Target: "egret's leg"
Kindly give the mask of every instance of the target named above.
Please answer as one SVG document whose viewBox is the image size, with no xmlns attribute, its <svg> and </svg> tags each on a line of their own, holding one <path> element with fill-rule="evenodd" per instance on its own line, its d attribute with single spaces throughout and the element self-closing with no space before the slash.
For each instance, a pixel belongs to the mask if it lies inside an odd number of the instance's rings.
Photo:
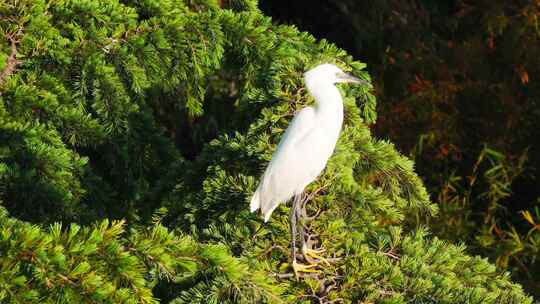
<svg viewBox="0 0 540 304">
<path fill-rule="evenodd" d="M 325 252 L 325 248 L 317 249 L 312 248 L 311 238 L 312 236 L 308 233 L 306 233 L 306 229 L 304 226 L 304 221 L 307 217 L 306 210 L 304 205 L 308 201 L 298 204 L 297 213 L 297 218 L 300 232 L 301 242 L 301 247 L 302 253 L 306 261 L 311 264 L 317 264 L 321 261 L 326 264 L 330 263 L 321 255 Z"/>
<path fill-rule="evenodd" d="M 316 264 L 312 265 L 305 265 L 297 263 L 296 258 L 296 235 L 298 232 L 297 228 L 298 218 L 301 214 L 299 211 L 301 206 L 302 195 L 296 195 L 294 199 L 290 217 L 291 236 L 293 261 L 292 264 L 293 270 L 297 278 L 299 277 L 298 272 L 316 272 L 316 270 L 309 269 L 316 266 Z M 301 228 L 302 233 L 301 237 L 303 238 L 303 228 Z"/>
<path fill-rule="evenodd" d="M 306 214 L 305 215 L 305 210 L 302 202 L 296 207 L 297 218 L 300 227 L 299 228 L 300 233 L 301 245 L 302 252 L 304 252 L 305 248 L 307 248 L 306 240 L 306 236 L 310 237 L 309 236 L 306 232 L 306 230 L 304 226 L 303 217 L 305 218 Z"/>
<path fill-rule="evenodd" d="M 293 265 L 296 264 L 296 233 L 297 235 L 296 224 L 297 218 L 296 207 L 298 200 L 299 196 L 298 195 L 294 197 L 293 204 L 293 205 L 291 209 L 290 219 L 291 245 L 291 252 L 293 260 Z"/>
</svg>

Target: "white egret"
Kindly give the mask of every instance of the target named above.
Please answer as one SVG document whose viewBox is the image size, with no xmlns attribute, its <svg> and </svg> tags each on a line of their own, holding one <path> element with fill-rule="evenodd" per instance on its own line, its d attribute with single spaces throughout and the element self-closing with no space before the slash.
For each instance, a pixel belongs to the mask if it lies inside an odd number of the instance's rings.
<svg viewBox="0 0 540 304">
<path fill-rule="evenodd" d="M 335 86 L 336 83 L 366 83 L 361 80 L 345 73 L 335 65 L 322 63 L 304 74 L 305 85 L 309 94 L 315 99 L 315 105 L 306 107 L 296 114 L 280 141 L 276 150 L 261 179 L 257 189 L 251 199 L 250 208 L 252 212 L 261 209 L 266 223 L 269 219 L 272 213 L 279 204 L 286 201 L 295 196 L 290 218 L 293 265 L 294 271 L 306 271 L 310 266 L 299 265 L 296 261 L 296 226 L 299 222 L 302 194 L 306 186 L 315 180 L 325 167 L 334 150 L 341 130 L 343 119 L 343 103 L 341 94 Z M 304 234 L 302 229 L 301 233 L 302 249 L 304 256 L 310 253 L 304 246 Z M 315 256 L 316 251 L 311 249 L 311 256 Z"/>
</svg>

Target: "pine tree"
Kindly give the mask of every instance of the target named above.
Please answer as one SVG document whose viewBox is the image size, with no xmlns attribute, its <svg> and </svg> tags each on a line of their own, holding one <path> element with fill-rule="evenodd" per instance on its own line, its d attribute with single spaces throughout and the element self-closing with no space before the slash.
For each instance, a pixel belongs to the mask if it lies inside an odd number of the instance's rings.
<svg viewBox="0 0 540 304">
<path fill-rule="evenodd" d="M 372 137 L 369 127 L 376 121 L 375 100 L 368 86 L 340 88 L 345 98 L 345 125 L 335 153 L 323 175 L 308 188 L 307 212 L 315 218 L 305 224 L 313 237 L 312 244 L 326 249 L 326 261 L 297 281 L 290 273 L 287 206 L 281 207 L 267 224 L 248 210 L 248 201 L 263 167 L 295 111 L 312 102 L 302 85 L 302 72 L 318 63 L 331 62 L 368 81 L 364 65 L 327 41 L 319 41 L 291 26 L 276 26 L 258 10 L 256 1 L 169 0 L 123 1 L 63 1 L 25 0 L 0 3 L 0 30 L 5 39 L 0 46 L 0 199 L 10 215 L 2 209 L 0 216 L 0 301 L 12 303 L 102 303 L 260 303 L 533 303 L 516 284 L 483 258 L 466 255 L 464 246 L 448 244 L 417 225 L 416 218 L 437 214 L 410 160 L 399 154 L 390 142 Z"/>
</svg>

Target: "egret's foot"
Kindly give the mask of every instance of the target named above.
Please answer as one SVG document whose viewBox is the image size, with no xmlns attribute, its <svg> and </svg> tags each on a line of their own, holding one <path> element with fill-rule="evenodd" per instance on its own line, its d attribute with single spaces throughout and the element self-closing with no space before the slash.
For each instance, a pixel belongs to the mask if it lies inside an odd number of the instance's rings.
<svg viewBox="0 0 540 304">
<path fill-rule="evenodd" d="M 326 263 L 324 264 L 331 265 L 325 257 L 321 256 L 325 251 L 326 250 L 322 248 L 320 249 L 311 249 L 304 245 L 302 248 L 302 252 L 306 261 L 307 261 L 312 264 L 317 264 L 321 262 Z"/>
<path fill-rule="evenodd" d="M 299 278 L 299 274 L 300 272 L 309 273 L 315 273 L 320 272 L 316 269 L 312 269 L 318 266 L 317 265 L 317 264 L 307 264 L 296 263 L 298 262 L 294 260 L 292 264 L 292 267 L 296 278 Z"/>
</svg>

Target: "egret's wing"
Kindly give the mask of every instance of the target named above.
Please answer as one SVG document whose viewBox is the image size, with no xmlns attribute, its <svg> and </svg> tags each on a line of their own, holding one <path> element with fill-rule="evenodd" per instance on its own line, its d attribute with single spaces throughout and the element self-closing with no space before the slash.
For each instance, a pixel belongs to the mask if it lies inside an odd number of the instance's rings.
<svg viewBox="0 0 540 304">
<path fill-rule="evenodd" d="M 251 201 L 251 210 L 254 211 L 261 208 L 266 221 L 278 204 L 287 200 L 295 194 L 294 192 L 299 185 L 305 182 L 304 171 L 300 166 L 303 152 L 301 148 L 296 144 L 307 135 L 315 126 L 315 110 L 311 107 L 306 107 L 299 112 L 292 120 L 279 143 L 277 148 L 262 178 L 259 186 Z"/>
<path fill-rule="evenodd" d="M 313 107 L 306 107 L 296 114 L 286 130 L 284 134 L 279 143 L 275 153 L 274 154 L 273 161 L 279 152 L 284 151 L 285 147 L 293 145 L 305 136 L 309 131 L 315 127 L 315 111 Z"/>
</svg>

